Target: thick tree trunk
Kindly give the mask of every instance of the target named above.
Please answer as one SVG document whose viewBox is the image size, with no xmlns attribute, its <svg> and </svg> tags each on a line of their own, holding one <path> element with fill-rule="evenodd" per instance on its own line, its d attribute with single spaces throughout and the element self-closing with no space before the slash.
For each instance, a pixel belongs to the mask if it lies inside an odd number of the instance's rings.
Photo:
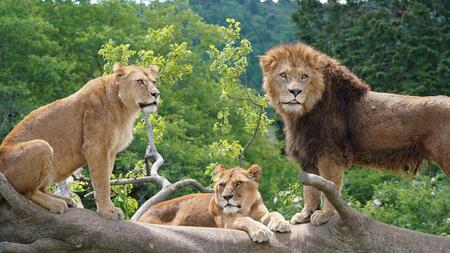
<svg viewBox="0 0 450 253">
<path fill-rule="evenodd" d="M 28 200 L 14 190 L 0 172 L 0 223 L 0 252 L 62 252 L 66 251 L 81 252 L 409 252 L 450 252 L 450 239 L 398 228 L 375 221 L 351 210 L 339 196 L 333 184 L 319 177 L 303 173 L 301 179 L 305 184 L 314 186 L 323 191 L 340 212 L 327 223 L 321 226 L 314 226 L 307 224 L 292 226 L 292 232 L 285 234 L 276 233 L 270 242 L 261 244 L 253 243 L 245 232 L 234 230 L 206 228 L 147 225 L 138 224 L 130 221 L 109 221 L 102 218 L 94 212 L 86 209 L 73 208 L 63 214 L 53 214 Z"/>
</svg>

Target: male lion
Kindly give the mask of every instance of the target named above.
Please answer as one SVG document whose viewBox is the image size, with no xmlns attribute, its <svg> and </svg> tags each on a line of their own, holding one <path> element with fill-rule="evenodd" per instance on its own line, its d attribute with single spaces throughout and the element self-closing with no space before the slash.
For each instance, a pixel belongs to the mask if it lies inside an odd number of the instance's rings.
<svg viewBox="0 0 450 253">
<path fill-rule="evenodd" d="M 218 178 L 218 180 L 214 187 L 214 193 L 193 194 L 162 202 L 152 207 L 137 221 L 155 224 L 162 224 L 192 226 L 214 227 L 236 229 L 248 232 L 253 241 L 258 242 L 268 241 L 273 231 L 280 232 L 290 232 L 289 224 L 279 212 L 269 212 L 262 200 L 258 188 L 258 182 L 261 175 L 261 168 L 257 165 L 253 165 L 247 170 L 237 167 L 227 170 L 221 165 L 217 165 L 215 170 Z"/>
<path fill-rule="evenodd" d="M 345 168 L 355 165 L 397 171 L 402 170 L 412 175 L 416 173 L 421 162 L 425 159 L 431 159 L 438 163 L 446 174 L 450 177 L 450 98 L 445 96 L 423 97 L 403 96 L 369 91 L 369 86 L 362 81 L 337 61 L 303 43 L 281 45 L 274 47 L 259 59 L 264 75 L 264 88 L 272 105 L 284 120 L 286 137 L 286 151 L 290 157 L 298 161 L 306 172 L 320 175 L 334 182 L 337 188 L 341 187 Z M 323 210 L 319 210 L 320 206 L 320 192 L 311 187 L 305 186 L 304 190 L 305 208 L 291 219 L 291 223 L 302 223 L 310 220 L 313 225 L 324 224 L 334 213 L 334 207 L 325 199 Z"/>
<path fill-rule="evenodd" d="M 110 198 L 110 177 L 113 167 L 116 153 L 122 150 L 131 142 L 133 124 L 140 110 L 151 112 L 155 111 L 160 100 L 159 92 L 155 85 L 158 68 L 154 65 L 147 69 L 137 66 L 125 67 L 117 64 L 114 69 L 114 74 L 100 77 L 90 81 L 76 93 L 35 110 L 23 119 L 9 134 L 4 140 L 0 147 L 0 170 L 16 190 L 53 213 L 63 213 L 71 203 L 69 199 L 46 192 L 46 187 L 53 183 L 64 180 L 83 164 L 87 163 L 89 167 L 95 194 L 98 213 L 104 218 L 116 220 L 124 216 L 120 208 L 115 208 Z"/>
</svg>

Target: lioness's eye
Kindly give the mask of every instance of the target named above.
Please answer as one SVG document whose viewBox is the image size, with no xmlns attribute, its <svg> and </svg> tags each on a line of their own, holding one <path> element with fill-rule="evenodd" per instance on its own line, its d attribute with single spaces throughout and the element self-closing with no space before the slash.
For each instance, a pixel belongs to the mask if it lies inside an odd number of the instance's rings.
<svg viewBox="0 0 450 253">
<path fill-rule="evenodd" d="M 142 79 L 138 79 L 137 81 L 140 85 L 144 85 L 144 81 Z"/>
<path fill-rule="evenodd" d="M 237 182 L 236 183 L 236 187 L 238 187 L 243 183 L 239 181 Z"/>
<path fill-rule="evenodd" d="M 286 79 L 287 79 L 287 76 L 285 72 L 282 72 L 280 75 L 281 78 Z"/>
<path fill-rule="evenodd" d="M 219 183 L 219 187 L 222 189 L 225 188 L 225 184 L 221 183 L 220 185 Z"/>
<path fill-rule="evenodd" d="M 309 76 L 305 74 L 303 76 L 302 74 L 301 80 L 303 80 L 303 81 L 309 78 Z"/>
</svg>

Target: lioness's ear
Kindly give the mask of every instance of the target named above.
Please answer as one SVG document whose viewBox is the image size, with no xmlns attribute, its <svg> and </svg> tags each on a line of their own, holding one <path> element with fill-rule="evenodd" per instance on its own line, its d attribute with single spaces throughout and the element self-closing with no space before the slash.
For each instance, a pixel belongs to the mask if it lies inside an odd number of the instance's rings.
<svg viewBox="0 0 450 253">
<path fill-rule="evenodd" d="M 126 67 L 123 66 L 123 65 L 116 63 L 113 68 L 114 73 L 119 77 L 123 76 L 125 73 Z"/>
<path fill-rule="evenodd" d="M 157 65 L 150 65 L 149 69 L 152 73 L 153 75 L 157 76 L 159 69 Z"/>
<path fill-rule="evenodd" d="M 274 65 L 274 61 L 269 57 L 265 55 L 261 55 L 263 56 L 258 56 L 261 68 L 262 68 L 263 72 L 268 72 L 273 69 Z"/>
<path fill-rule="evenodd" d="M 256 181 L 257 182 L 258 182 L 262 173 L 262 170 L 260 166 L 255 164 L 251 166 L 250 166 L 248 170 L 247 171 L 250 177 Z"/>
<path fill-rule="evenodd" d="M 217 164 L 215 168 L 215 172 L 217 177 L 220 177 L 223 172 L 225 171 L 225 167 L 221 164 Z"/>
</svg>

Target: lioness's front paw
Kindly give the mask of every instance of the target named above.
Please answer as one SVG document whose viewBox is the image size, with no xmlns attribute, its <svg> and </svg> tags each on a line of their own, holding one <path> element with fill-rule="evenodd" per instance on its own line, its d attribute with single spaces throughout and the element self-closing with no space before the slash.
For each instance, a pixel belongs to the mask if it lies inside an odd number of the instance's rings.
<svg viewBox="0 0 450 253">
<path fill-rule="evenodd" d="M 316 226 L 319 225 L 326 223 L 330 218 L 330 217 L 334 215 L 334 212 L 328 212 L 324 210 L 316 210 L 311 216 L 311 224 L 316 225 Z"/>
<path fill-rule="evenodd" d="M 63 200 L 59 199 L 55 199 L 48 203 L 47 207 L 51 213 L 61 214 L 68 210 L 68 208 L 67 203 Z"/>
<path fill-rule="evenodd" d="M 267 226 L 271 231 L 279 232 L 283 233 L 286 232 L 290 232 L 290 223 L 283 219 L 274 218 L 276 219 L 271 219 L 271 220 Z"/>
<path fill-rule="evenodd" d="M 97 211 L 99 214 L 101 216 L 106 219 L 111 220 L 120 220 L 124 218 L 124 214 L 122 210 L 119 208 L 114 207 L 110 209 L 101 209 Z"/>
<path fill-rule="evenodd" d="M 306 223 L 310 221 L 311 213 L 312 215 L 313 211 L 308 209 L 305 209 L 305 208 L 299 213 L 297 213 L 291 218 L 290 223 L 293 224 L 297 224 Z"/>
<path fill-rule="evenodd" d="M 251 238 L 254 242 L 256 242 L 260 243 L 265 241 L 269 241 L 270 237 L 274 234 L 273 233 L 270 229 L 265 226 L 261 224 L 261 226 L 259 226 L 248 231 L 249 234 Z"/>
</svg>

